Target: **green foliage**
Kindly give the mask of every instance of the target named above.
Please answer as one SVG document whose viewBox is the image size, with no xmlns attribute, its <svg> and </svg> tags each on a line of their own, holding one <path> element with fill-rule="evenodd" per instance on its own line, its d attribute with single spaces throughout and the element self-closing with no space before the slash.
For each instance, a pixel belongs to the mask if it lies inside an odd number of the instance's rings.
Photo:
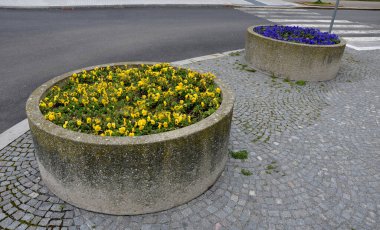
<svg viewBox="0 0 380 230">
<path fill-rule="evenodd" d="M 300 86 L 303 86 L 307 83 L 303 80 L 299 80 L 294 83 Z"/>
<path fill-rule="evenodd" d="M 246 175 L 244 176 L 248 176 L 252 175 L 252 172 L 250 170 L 246 169 L 241 169 L 241 174 Z"/>
<path fill-rule="evenodd" d="M 231 151 L 230 153 L 232 157 L 233 158 L 235 159 L 239 159 L 243 160 L 248 158 L 248 152 L 245 150 L 240 150 L 242 151 L 233 152 Z"/>
</svg>

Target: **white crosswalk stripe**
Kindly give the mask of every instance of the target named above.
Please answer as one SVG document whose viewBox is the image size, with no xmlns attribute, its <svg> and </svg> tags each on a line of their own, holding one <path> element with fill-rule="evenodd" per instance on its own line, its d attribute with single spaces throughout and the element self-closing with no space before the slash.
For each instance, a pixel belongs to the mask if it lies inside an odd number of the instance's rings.
<svg viewBox="0 0 380 230">
<path fill-rule="evenodd" d="M 282 15 L 296 15 L 294 14 L 301 15 L 318 15 L 318 13 L 310 12 L 299 12 L 293 11 L 295 12 L 283 11 L 285 12 L 279 11 L 281 12 L 276 12 L 277 14 Z M 273 12 L 263 11 L 259 12 L 255 12 L 255 14 L 273 14 Z M 247 12 L 253 12 L 251 11 L 244 11 Z"/>
<path fill-rule="evenodd" d="M 273 22 L 284 23 L 292 23 L 296 22 L 311 23 L 329 23 L 332 21 L 330 20 L 322 20 L 314 19 L 316 20 L 304 19 L 271 19 L 269 20 Z M 345 20 L 335 20 L 335 23 L 352 23 L 351 21 Z"/>
<path fill-rule="evenodd" d="M 265 8 L 240 8 L 240 10 L 245 11 L 254 11 L 258 12 L 263 11 L 277 12 L 281 11 L 282 12 L 292 11 L 297 12 L 309 12 L 305 9 L 279 9 L 271 8 L 273 9 Z"/>
<path fill-rule="evenodd" d="M 269 21 L 273 24 L 279 24 L 291 26 L 295 26 L 317 28 L 323 31 L 327 31 L 330 25 L 331 17 L 323 15 L 303 9 L 281 9 L 259 8 L 237 8 L 237 9 L 246 13 L 251 14 Z M 332 32 L 339 35 L 347 41 L 347 47 L 349 47 L 358 50 L 369 50 L 380 49 L 380 29 L 372 27 L 372 26 L 346 20 L 335 20 L 333 30 Z"/>
<path fill-rule="evenodd" d="M 354 35 L 355 34 L 380 34 L 380 30 L 333 30 L 333 34 L 334 33 L 342 35 L 346 34 L 350 34 Z M 326 31 L 328 30 L 323 30 Z"/>
<path fill-rule="evenodd" d="M 277 19 L 281 18 L 285 19 L 289 18 L 293 18 L 296 16 L 292 15 L 285 15 L 287 16 L 281 15 L 275 15 L 271 14 L 273 15 L 255 15 L 258 17 L 263 18 L 267 18 L 267 19 L 271 18 L 276 19 L 277 17 Z M 317 19 L 317 18 L 321 19 L 326 18 L 324 19 L 329 19 L 332 17 L 321 15 L 303 15 L 302 17 L 306 19 Z"/>
<path fill-rule="evenodd" d="M 327 24 L 287 24 L 285 25 L 292 26 L 306 27 L 319 28 L 327 28 L 331 25 Z M 358 24 L 351 24 L 347 25 L 347 24 L 342 25 L 338 24 L 334 24 L 334 28 L 372 28 L 371 26 Z"/>
</svg>

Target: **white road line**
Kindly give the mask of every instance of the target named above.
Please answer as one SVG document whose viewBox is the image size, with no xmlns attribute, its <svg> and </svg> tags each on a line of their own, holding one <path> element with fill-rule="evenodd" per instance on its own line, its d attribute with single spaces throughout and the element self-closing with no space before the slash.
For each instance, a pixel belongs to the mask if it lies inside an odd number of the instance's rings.
<svg viewBox="0 0 380 230">
<path fill-rule="evenodd" d="M 309 27 L 314 27 L 323 28 L 327 28 L 331 25 L 327 24 L 290 24 L 287 26 L 292 26 Z M 334 28 L 372 28 L 371 26 L 358 24 L 353 25 L 349 24 L 350 25 L 344 24 L 346 25 L 334 25 Z"/>
<path fill-rule="evenodd" d="M 332 21 L 330 20 L 317 20 L 299 19 L 267 19 L 273 22 L 279 22 L 277 23 L 285 22 L 283 23 L 292 22 L 300 22 L 309 23 L 307 22 L 316 23 L 316 22 L 323 23 L 329 23 Z M 353 22 L 346 20 L 335 20 L 334 23 L 353 23 Z"/>
<path fill-rule="evenodd" d="M 380 34 L 380 30 L 332 30 L 332 33 L 339 34 Z M 325 31 L 327 31 L 326 29 Z"/>
<path fill-rule="evenodd" d="M 276 15 L 296 15 L 294 14 L 301 15 L 319 15 L 318 13 L 310 12 L 272 12 L 268 11 L 256 12 L 250 12 L 249 10 L 249 13 L 262 15 L 263 14 L 271 14 L 276 13 Z"/>
<path fill-rule="evenodd" d="M 357 41 L 364 42 L 369 42 L 380 41 L 380 37 L 342 37 L 346 40 L 348 41 L 352 41 L 359 42 Z"/>
<path fill-rule="evenodd" d="M 298 18 L 298 16 L 296 15 L 285 15 L 287 16 L 281 15 L 256 15 L 257 17 L 264 18 L 269 18 L 267 19 L 272 18 Z M 301 17 L 304 17 L 302 18 L 308 19 L 319 18 L 319 19 L 323 18 L 327 19 L 331 19 L 331 17 L 330 16 L 316 15 L 312 15 L 308 16 L 306 15 Z"/>
<path fill-rule="evenodd" d="M 260 12 L 261 11 L 269 11 L 278 12 L 282 11 L 281 12 L 285 11 L 292 12 L 307 12 L 307 10 L 303 9 L 276 9 L 260 8 L 234 8 L 236 9 L 244 11 L 252 11 L 250 12 L 256 11 Z"/>
<path fill-rule="evenodd" d="M 375 50 L 380 49 L 380 46 L 373 46 L 361 47 L 349 44 L 346 45 L 346 46 L 353 49 L 360 51 L 369 50 Z"/>
</svg>

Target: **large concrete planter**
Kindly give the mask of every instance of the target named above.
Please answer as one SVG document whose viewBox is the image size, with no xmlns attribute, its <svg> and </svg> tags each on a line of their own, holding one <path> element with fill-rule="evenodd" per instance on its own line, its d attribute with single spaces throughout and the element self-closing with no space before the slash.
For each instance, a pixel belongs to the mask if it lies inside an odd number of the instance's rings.
<svg viewBox="0 0 380 230">
<path fill-rule="evenodd" d="M 168 209 L 187 202 L 198 196 L 212 186 L 223 170 L 228 156 L 228 145 L 234 98 L 232 93 L 218 80 L 215 81 L 222 90 L 223 101 L 220 107 L 214 114 L 199 122 L 184 128 L 158 134 L 134 137 L 104 137 L 76 132 L 64 129 L 44 119 L 39 107 L 39 102 L 44 96 L 49 88 L 57 84 L 64 84 L 66 79 L 77 70 L 57 77 L 47 82 L 35 90 L 28 99 L 26 107 L 27 115 L 36 151 L 36 155 L 42 179 L 48 188 L 60 198 L 78 207 L 98 212 L 120 215 L 130 215 L 154 212 Z M 138 63 L 116 63 L 111 65 L 130 65 Z M 95 67 L 90 67 L 85 70 L 90 70 Z"/>
<path fill-rule="evenodd" d="M 248 64 L 252 67 L 271 74 L 277 77 L 293 80 L 318 81 L 330 80 L 336 77 L 340 66 L 341 60 L 346 44 L 346 43 L 342 38 L 340 43 L 335 45 L 313 45 L 294 43 L 272 39 L 272 38 L 265 37 L 253 31 L 254 26 L 247 28 L 245 48 L 245 58 Z"/>
</svg>

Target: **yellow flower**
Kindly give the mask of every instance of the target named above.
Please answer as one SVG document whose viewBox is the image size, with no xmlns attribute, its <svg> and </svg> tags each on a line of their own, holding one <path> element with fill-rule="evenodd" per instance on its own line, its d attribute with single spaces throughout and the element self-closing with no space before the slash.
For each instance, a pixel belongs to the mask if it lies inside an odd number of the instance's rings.
<svg viewBox="0 0 380 230">
<path fill-rule="evenodd" d="M 126 128 L 125 127 L 121 127 L 118 129 L 120 134 L 124 134 L 126 130 Z"/>
<path fill-rule="evenodd" d="M 63 123 L 63 128 L 65 128 L 66 130 L 68 123 L 68 121 L 65 121 L 64 125 Z"/>
<path fill-rule="evenodd" d="M 132 132 L 128 134 L 130 135 L 129 136 L 133 137 L 134 136 L 136 135 Z"/>
<path fill-rule="evenodd" d="M 49 102 L 48 105 L 49 108 L 53 107 L 54 103 L 53 105 L 53 102 Z"/>
<path fill-rule="evenodd" d="M 105 131 L 104 134 L 110 136 L 112 136 L 113 132 L 113 131 L 108 129 L 108 130 Z"/>
<path fill-rule="evenodd" d="M 145 116 L 148 114 L 148 111 L 144 109 L 142 111 L 142 115 Z"/>
<path fill-rule="evenodd" d="M 180 100 L 180 103 L 181 105 L 185 103 L 184 102 L 183 100 Z"/>
<path fill-rule="evenodd" d="M 87 124 L 90 124 L 92 120 L 89 116 L 86 120 Z"/>
<path fill-rule="evenodd" d="M 138 127 L 139 125 L 139 130 L 143 130 L 146 124 L 146 120 L 144 119 L 140 119 L 137 123 Z"/>
<path fill-rule="evenodd" d="M 178 84 L 175 88 L 176 91 L 180 91 L 184 89 L 183 84 L 181 81 L 179 84 L 178 82 Z"/>
<path fill-rule="evenodd" d="M 221 91 L 221 89 L 220 88 L 216 88 L 215 92 L 216 91 L 218 93 L 222 92 Z"/>
<path fill-rule="evenodd" d="M 102 121 L 98 118 L 96 118 L 95 121 L 96 124 L 100 124 L 101 122 Z"/>
<path fill-rule="evenodd" d="M 77 125 L 80 126 L 81 126 L 82 122 L 79 118 L 76 122 Z"/>
<path fill-rule="evenodd" d="M 48 114 L 48 119 L 51 121 L 55 120 L 55 116 L 54 112 L 52 112 Z"/>
<path fill-rule="evenodd" d="M 44 107 L 42 108 L 46 107 L 46 103 L 42 101 L 41 101 L 39 105 L 41 106 L 39 107 Z"/>
<path fill-rule="evenodd" d="M 168 123 L 166 122 L 163 123 L 164 128 L 167 128 L 168 127 Z"/>
<path fill-rule="evenodd" d="M 99 132 L 101 129 L 102 128 L 98 125 L 93 125 L 93 129 L 97 132 Z"/>
<path fill-rule="evenodd" d="M 116 124 L 115 126 L 115 123 L 107 123 L 107 127 L 110 128 L 108 129 L 115 128 Z"/>
<path fill-rule="evenodd" d="M 203 102 L 201 102 L 201 106 L 204 107 L 205 107 L 205 103 Z"/>
<path fill-rule="evenodd" d="M 103 98 L 101 101 L 104 106 L 106 106 L 109 102 L 107 99 Z"/>
</svg>

